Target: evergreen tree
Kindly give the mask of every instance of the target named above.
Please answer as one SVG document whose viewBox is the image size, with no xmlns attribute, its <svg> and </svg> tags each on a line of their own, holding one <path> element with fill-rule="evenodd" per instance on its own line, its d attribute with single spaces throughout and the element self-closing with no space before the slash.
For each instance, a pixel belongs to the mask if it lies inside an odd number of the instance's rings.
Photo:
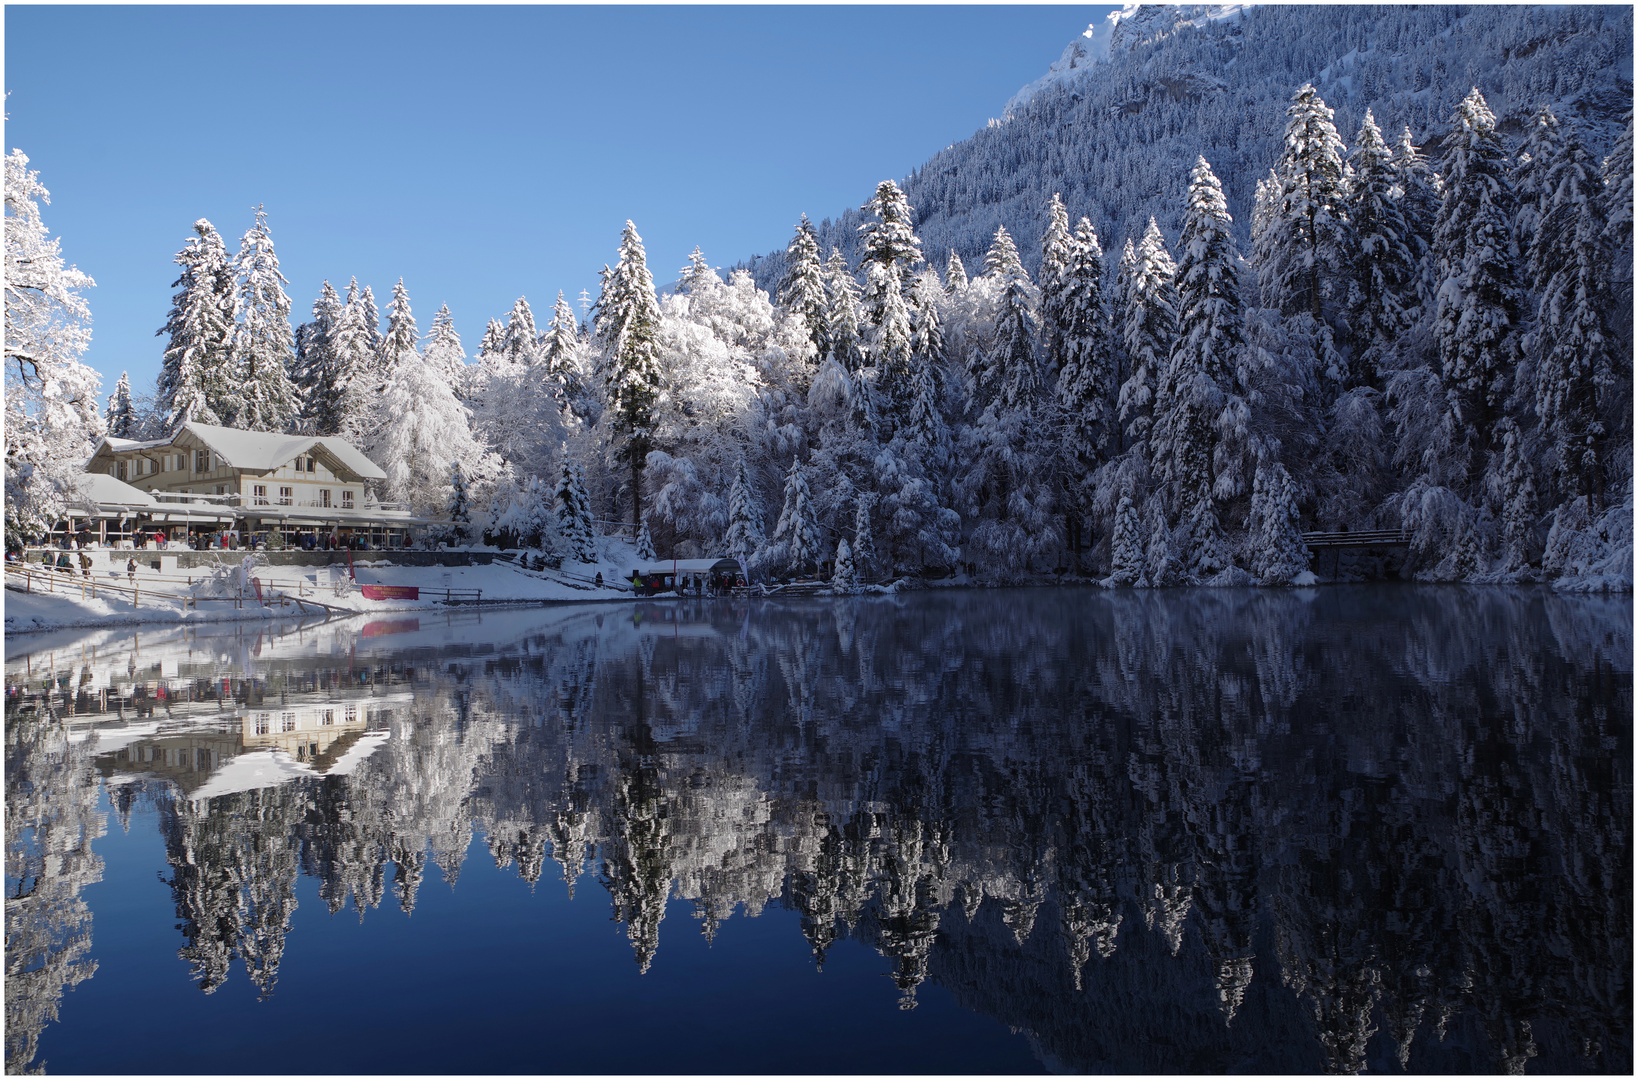
<svg viewBox="0 0 1638 1080">
<path fill-rule="evenodd" d="M 947 264 L 945 278 L 945 288 L 948 293 L 954 295 L 965 289 L 968 284 L 968 277 L 964 265 L 957 252 L 952 248 Z"/>
<path fill-rule="evenodd" d="M 1114 585 L 1143 587 L 1148 584 L 1141 522 L 1133 500 L 1132 492 L 1129 488 L 1122 491 L 1116 512 L 1112 543 L 1112 571 L 1110 583 Z"/>
<path fill-rule="evenodd" d="M 875 547 L 871 527 L 870 503 L 866 498 L 860 497 L 857 501 L 854 522 L 854 536 L 852 548 L 853 565 L 860 579 L 869 580 L 875 576 Z"/>
<path fill-rule="evenodd" d="M 363 304 L 360 300 L 344 306 L 330 338 L 330 366 L 316 390 L 318 405 L 314 412 L 314 434 L 334 435 L 362 446 L 373 425 L 379 380 L 375 360 L 378 350 L 372 341 Z"/>
<path fill-rule="evenodd" d="M 322 283 L 321 293 L 312 306 L 313 320 L 299 327 L 296 336 L 296 359 L 293 380 L 302 403 L 300 422 L 304 431 L 315 432 L 326 409 L 332 370 L 334 366 L 332 339 L 344 309 L 342 300 L 327 280 Z"/>
<path fill-rule="evenodd" d="M 465 474 L 458 459 L 450 464 L 450 491 L 446 506 L 449 519 L 452 527 L 450 532 L 451 542 L 458 544 L 466 542 L 470 534 L 470 518 L 469 497 Z"/>
<path fill-rule="evenodd" d="M 1513 159 L 1512 178 L 1517 207 L 1513 220 L 1515 234 L 1521 255 L 1529 251 L 1549 192 L 1546 174 L 1552 163 L 1562 157 L 1564 148 L 1558 119 L 1550 108 L 1544 107 L 1537 111 L 1526 130 L 1523 142 Z"/>
<path fill-rule="evenodd" d="M 380 329 L 380 318 L 378 308 L 371 288 L 366 285 L 361 290 L 357 301 L 360 306 L 361 320 L 367 332 L 372 361 L 382 353 L 382 335 Z"/>
<path fill-rule="evenodd" d="M 1343 146 L 1333 123 L 1334 114 L 1310 83 L 1302 85 L 1294 95 L 1287 114 L 1283 154 L 1273 173 L 1271 210 L 1253 237 L 1253 250 L 1258 265 L 1263 307 L 1278 308 L 1284 316 L 1308 313 L 1317 322 L 1332 322 L 1337 308 L 1346 298 L 1347 188 L 1343 164 Z"/>
<path fill-rule="evenodd" d="M 586 564 L 596 563 L 595 524 L 589 499 L 578 467 L 566 453 L 563 460 L 561 477 L 555 492 L 558 532 L 577 561 Z"/>
<path fill-rule="evenodd" d="M 540 361 L 548 378 L 558 387 L 566 402 L 576 400 L 582 392 L 580 382 L 578 325 L 571 308 L 559 290 L 545 338 L 540 350 Z"/>
<path fill-rule="evenodd" d="M 1350 298 L 1349 325 L 1358 348 L 1353 356 L 1346 388 L 1365 386 L 1381 389 L 1380 369 L 1383 353 L 1394 347 L 1411 322 L 1410 313 L 1418 304 L 1419 261 L 1403 210 L 1404 200 L 1398 169 L 1370 110 L 1366 111 L 1351 157 L 1352 178 L 1348 211 L 1351 220 L 1349 264 L 1354 271 L 1354 287 Z"/>
<path fill-rule="evenodd" d="M 1066 209 L 1060 195 L 1055 193 L 1049 201 L 1047 226 L 1042 238 L 1042 261 L 1038 277 L 1043 360 L 1048 376 L 1059 374 L 1067 363 L 1066 350 L 1067 325 L 1070 317 L 1071 263 L 1074 257 L 1073 242 Z"/>
<path fill-rule="evenodd" d="M 1309 568 L 1310 554 L 1301 536 L 1294 482 L 1283 465 L 1274 463 L 1257 468 L 1253 488 L 1253 504 L 1248 523 L 1252 550 L 1252 572 L 1264 585 L 1284 585 Z"/>
<path fill-rule="evenodd" d="M 407 358 L 420 359 L 418 351 L 419 333 L 404 283 L 401 277 L 394 288 L 392 301 L 388 313 L 388 329 L 382 340 L 376 366 L 383 378 L 389 380 L 393 377 L 397 365 Z M 447 306 L 441 313 L 447 317 Z"/>
<path fill-rule="evenodd" d="M 1035 355 L 1035 339 L 1039 321 L 1039 294 L 1022 265 L 1016 246 L 1005 228 L 1000 226 L 985 259 L 985 276 L 997 286 L 999 294 L 993 332 L 987 347 L 980 352 L 980 365 L 973 380 L 972 395 L 976 407 L 998 399 L 1008 410 L 1032 403 L 1041 382 Z"/>
<path fill-rule="evenodd" d="M 1059 289 L 1058 376 L 1056 387 L 1057 402 L 1063 417 L 1063 434 L 1067 451 L 1085 475 L 1100 462 L 1112 435 L 1113 361 L 1113 332 L 1103 290 L 1103 251 L 1090 221 L 1083 216 L 1070 240 L 1068 260 Z"/>
<path fill-rule="evenodd" d="M 289 376 L 296 363 L 294 336 L 290 321 L 291 303 L 282 286 L 288 283 L 281 273 L 262 207 L 257 207 L 255 225 L 243 236 L 236 265 L 240 319 L 235 346 L 241 402 L 233 423 L 247 430 L 279 432 L 288 430 L 300 414 L 300 398 Z"/>
<path fill-rule="evenodd" d="M 424 357 L 416 353 L 413 338 L 408 348 L 390 360 L 387 379 L 376 410 L 376 427 L 367 448 L 369 457 L 386 473 L 385 494 L 389 500 L 407 502 L 415 513 L 428 515 L 449 505 L 454 495 L 452 473 L 444 464 L 452 459 L 475 464 L 484 454 L 472 432 L 470 412 L 456 397 L 453 383 L 442 370 L 432 347 Z M 385 343 L 390 345 L 394 338 L 389 333 Z"/>
<path fill-rule="evenodd" d="M 536 358 L 536 341 L 538 334 L 533 316 L 526 299 L 520 296 L 515 303 L 507 322 L 502 345 L 502 351 L 509 362 L 522 367 L 532 366 Z"/>
<path fill-rule="evenodd" d="M 661 317 L 642 242 L 632 222 L 628 221 L 622 235 L 619 259 L 607 277 L 595 310 L 596 331 L 606 354 L 604 370 L 613 430 L 623 443 L 618 454 L 631 470 L 632 520 L 635 527 L 641 520 L 642 472 L 653 441 L 656 407 L 663 382 L 656 339 Z"/>
<path fill-rule="evenodd" d="M 1176 334 L 1177 307 L 1176 269 L 1155 220 L 1151 217 L 1144 235 L 1133 256 L 1126 292 L 1123 333 L 1130 374 L 1120 389 L 1118 404 L 1120 418 L 1130 444 L 1146 443 L 1153 424 L 1154 400 L 1158 380 L 1163 376 Z"/>
<path fill-rule="evenodd" d="M 1243 316 L 1238 285 L 1238 257 L 1220 184 L 1204 158 L 1199 158 L 1192 170 L 1180 247 L 1184 253 L 1177 272 L 1178 319 L 1176 340 L 1157 397 L 1152 445 L 1153 467 L 1158 479 L 1169 486 L 1176 520 L 1190 522 L 1190 548 L 1183 561 L 1191 572 L 1215 572 L 1210 564 L 1223 562 L 1215 553 L 1221 546 L 1221 537 L 1211 505 L 1218 429 L 1233 390 L 1236 369 L 1244 343 Z"/>
<path fill-rule="evenodd" d="M 235 277 L 220 236 L 208 220 L 200 219 L 193 226 L 195 234 L 174 259 L 183 271 L 173 285 L 177 289 L 165 326 L 156 333 L 169 338 L 158 382 L 157 408 L 168 431 L 175 431 L 189 419 L 209 424 L 229 423 L 240 406 L 234 348 L 236 333 Z"/>
<path fill-rule="evenodd" d="M 1509 416 L 1499 423 L 1502 445 L 1501 482 L 1502 487 L 1503 527 L 1502 536 L 1506 570 L 1515 573 L 1527 569 L 1539 554 L 1539 546 L 1533 536 L 1538 513 L 1534 475 L 1530 456 L 1526 451 L 1523 434 L 1518 424 Z"/>
<path fill-rule="evenodd" d="M 830 357 L 846 376 L 852 421 L 855 428 L 874 435 L 877 417 L 873 389 L 865 375 L 866 358 L 859 330 L 859 288 L 839 250 L 833 249 L 826 265 L 826 284 L 831 303 L 828 324 Z"/>
<path fill-rule="evenodd" d="M 948 452 L 949 434 L 940 405 L 943 390 L 941 377 L 946 365 L 946 347 L 938 306 L 939 285 L 935 273 L 929 271 L 917 277 L 911 289 L 912 367 L 904 431 L 909 441 L 917 446 L 922 464 L 929 470 L 942 469 Z M 857 542 L 855 546 L 856 561 L 862 557 Z"/>
<path fill-rule="evenodd" d="M 729 524 L 726 536 L 727 554 L 737 560 L 749 580 L 752 566 L 764 543 L 762 510 L 751 482 L 745 458 L 741 456 L 736 466 L 734 478 L 729 496 Z"/>
<path fill-rule="evenodd" d="M 1431 263 L 1435 228 L 1442 200 L 1442 181 L 1423 154 L 1414 143 L 1411 129 L 1407 126 L 1403 130 L 1394 151 L 1394 168 L 1401 194 L 1399 204 L 1406 227 L 1406 240 L 1416 262 L 1421 268 L 1421 279 L 1418 284 L 1418 296 L 1424 308 L 1431 306 L 1434 292 L 1433 269 Z"/>
<path fill-rule="evenodd" d="M 478 350 L 477 360 L 481 364 L 486 357 L 502 357 L 505 351 L 506 326 L 497 319 L 491 318 L 488 322 Z"/>
<path fill-rule="evenodd" d="M 877 390 L 881 397 L 885 415 L 895 425 L 903 423 L 914 395 L 913 376 L 913 335 L 910 312 L 901 289 L 899 279 L 890 268 L 879 262 L 866 262 L 867 276 L 866 309 L 873 314 L 868 354 L 875 370 Z"/>
<path fill-rule="evenodd" d="M 646 518 L 641 519 L 636 545 L 636 556 L 641 564 L 651 564 L 656 560 L 657 556 Z"/>
<path fill-rule="evenodd" d="M 1435 238 L 1439 280 L 1433 332 L 1440 359 L 1443 383 L 1454 404 L 1456 428 L 1467 433 L 1477 452 L 1488 448 L 1510 386 L 1518 345 L 1516 337 L 1521 302 L 1511 217 L 1515 206 L 1505 150 L 1495 129 L 1495 118 L 1476 87 L 1457 107 L 1449 134 L 1444 139 L 1440 171 L 1444 180 L 1444 197 L 1436 223 Z M 1470 457 L 1470 475 L 1483 465 L 1477 453 Z"/>
<path fill-rule="evenodd" d="M 845 537 L 838 541 L 831 584 L 839 590 L 850 590 L 856 586 L 856 576 L 853 557 L 850 546 Z"/>
<path fill-rule="evenodd" d="M 1634 261 L 1632 225 L 1634 202 L 1633 116 L 1629 108 L 1625 127 L 1617 141 L 1614 150 L 1604 163 L 1604 212 L 1606 220 L 1605 244 L 1610 254 L 1611 286 L 1610 311 L 1617 313 L 1632 312 L 1634 305 L 1633 271 Z M 1611 347 L 1614 383 L 1603 396 L 1603 413 L 1607 430 L 1624 444 L 1632 442 L 1633 319 L 1617 316 L 1613 322 Z"/>
<path fill-rule="evenodd" d="M 1598 405 L 1600 395 L 1614 388 L 1617 379 L 1613 351 L 1610 269 L 1611 263 L 1598 166 L 1572 130 L 1540 145 L 1542 188 L 1539 222 L 1529 254 L 1531 277 L 1537 280 L 1540 298 L 1531 346 L 1535 357 L 1535 409 L 1555 451 L 1559 493 L 1566 501 L 1586 494 L 1596 505 L 1604 490 L 1605 432 Z"/>
<path fill-rule="evenodd" d="M 433 319 L 424 357 L 425 364 L 439 377 L 445 379 L 457 397 L 463 396 L 465 388 L 465 354 L 459 336 L 454 327 L 452 316 L 446 304 L 441 306 Z"/>
<path fill-rule="evenodd" d="M 805 471 L 799 460 L 794 460 L 786 477 L 783 508 L 774 534 L 774 541 L 784 543 L 786 560 L 793 573 L 800 574 L 810 565 L 816 565 L 819 555 L 820 539 Z"/>
<path fill-rule="evenodd" d="M 780 286 L 778 298 L 780 304 L 797 315 L 804 327 L 818 357 L 825 357 L 829 346 L 829 319 L 824 270 L 816 231 L 804 213 L 786 250 L 788 266 L 787 274 Z"/>
<path fill-rule="evenodd" d="M 128 439 L 135 438 L 137 419 L 132 399 L 129 380 L 127 372 L 123 371 L 114 392 L 109 398 L 105 418 L 107 436 L 115 438 Z"/>
<path fill-rule="evenodd" d="M 863 238 L 861 262 L 867 270 L 870 263 L 877 263 L 887 270 L 895 271 L 901 291 L 908 282 L 914 267 L 924 261 L 919 242 L 913 230 L 913 211 L 895 181 L 887 180 L 879 184 L 874 196 L 861 208 L 876 218 L 858 226 Z"/>
</svg>

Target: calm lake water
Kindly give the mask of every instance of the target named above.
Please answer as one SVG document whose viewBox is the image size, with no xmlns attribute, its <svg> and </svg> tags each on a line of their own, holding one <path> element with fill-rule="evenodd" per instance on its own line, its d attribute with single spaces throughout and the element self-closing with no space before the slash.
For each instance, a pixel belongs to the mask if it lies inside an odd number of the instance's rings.
<svg viewBox="0 0 1638 1080">
<path fill-rule="evenodd" d="M 12 638 L 6 655 L 6 1065 L 64 1073 L 1230 1072 L 1629 1072 L 1632 1067 L 1632 601 L 1530 590 L 1376 586 L 1308 590 L 1109 592 L 1088 589 L 981 591 L 778 603 L 750 600 L 583 606 L 327 624 Z"/>
</svg>

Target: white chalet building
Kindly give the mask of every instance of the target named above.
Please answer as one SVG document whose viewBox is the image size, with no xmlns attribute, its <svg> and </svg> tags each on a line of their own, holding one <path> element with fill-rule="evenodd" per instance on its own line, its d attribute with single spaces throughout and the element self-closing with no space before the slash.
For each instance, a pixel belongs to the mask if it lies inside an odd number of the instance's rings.
<svg viewBox="0 0 1638 1080">
<path fill-rule="evenodd" d="M 349 442 L 336 437 L 253 432 L 189 421 L 168 439 L 141 441 L 104 437 L 87 463 L 87 474 L 111 477 L 118 485 L 103 481 L 79 509 L 84 523 L 106 539 L 127 536 L 132 529 L 163 531 L 178 540 L 191 528 L 236 529 L 243 533 L 283 532 L 286 543 L 295 544 L 302 533 L 335 533 L 347 539 L 367 539 L 371 548 L 405 546 L 408 526 L 423 523 L 401 507 L 376 501 L 371 485 L 386 479 L 382 470 Z M 126 502 L 118 497 L 127 484 L 143 497 Z M 82 485 L 89 497 L 94 485 Z"/>
</svg>

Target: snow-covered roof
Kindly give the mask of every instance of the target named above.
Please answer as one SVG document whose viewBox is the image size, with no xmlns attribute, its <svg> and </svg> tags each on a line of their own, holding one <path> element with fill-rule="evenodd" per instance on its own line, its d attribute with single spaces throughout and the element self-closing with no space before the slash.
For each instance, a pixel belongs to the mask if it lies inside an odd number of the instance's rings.
<svg viewBox="0 0 1638 1080">
<path fill-rule="evenodd" d="M 247 431 L 189 421 L 184 427 L 232 467 L 264 471 L 278 468 L 311 448 L 321 447 L 350 471 L 365 479 L 385 479 L 385 473 L 349 442 L 333 436 L 318 437 Z"/>
<path fill-rule="evenodd" d="M 143 450 L 168 445 L 171 440 L 163 438 L 152 440 L 135 440 L 106 436 L 98 442 L 91 455 L 92 459 L 105 448 L 117 453 Z"/>
<path fill-rule="evenodd" d="M 81 501 L 88 504 L 134 506 L 157 506 L 157 500 L 151 495 L 106 473 L 84 473 L 75 479 Z"/>
<path fill-rule="evenodd" d="M 645 576 L 678 573 L 706 573 L 714 571 L 736 571 L 740 569 L 738 561 L 732 558 L 722 557 L 716 558 L 669 560 L 651 564 L 640 569 L 639 573 Z"/>
</svg>

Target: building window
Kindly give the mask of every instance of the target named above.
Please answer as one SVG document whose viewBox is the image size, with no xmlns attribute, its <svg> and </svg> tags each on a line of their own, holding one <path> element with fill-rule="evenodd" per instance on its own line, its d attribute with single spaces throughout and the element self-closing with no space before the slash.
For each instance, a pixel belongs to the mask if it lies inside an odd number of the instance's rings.
<svg viewBox="0 0 1638 1080">
<path fill-rule="evenodd" d="M 287 486 L 281 486 L 279 489 L 279 495 L 278 499 L 279 505 L 290 506 L 293 500 L 292 488 Z"/>
<path fill-rule="evenodd" d="M 116 463 L 116 471 L 115 473 L 116 479 L 123 481 L 127 479 L 127 465 L 125 461 L 121 460 Z"/>
<path fill-rule="evenodd" d="M 210 456 L 209 451 L 196 451 L 195 472 L 202 473 L 210 471 Z"/>
<path fill-rule="evenodd" d="M 349 510 L 354 508 L 354 493 L 351 489 L 342 491 L 342 507 Z"/>
<path fill-rule="evenodd" d="M 293 712 L 287 712 L 282 715 L 282 729 L 287 732 L 296 730 L 297 724 L 296 714 Z"/>
<path fill-rule="evenodd" d="M 331 489 L 320 489 L 320 506 L 324 508 L 328 508 L 332 506 L 331 499 Z"/>
<path fill-rule="evenodd" d="M 261 713 L 256 715 L 255 726 L 255 733 L 258 735 L 265 735 L 269 733 L 271 717 L 268 713 Z"/>
<path fill-rule="evenodd" d="M 335 711 L 332 709 L 327 709 L 322 712 L 322 726 L 334 726 Z"/>
<path fill-rule="evenodd" d="M 225 485 L 216 485 L 215 487 L 214 494 L 218 496 L 227 495 L 227 489 Z"/>
<path fill-rule="evenodd" d="M 262 506 L 268 504 L 266 485 L 253 485 L 253 501 L 254 505 Z"/>
<path fill-rule="evenodd" d="M 349 724 L 356 722 L 357 718 L 357 710 L 355 705 L 347 705 L 345 709 L 344 723 Z"/>
</svg>

